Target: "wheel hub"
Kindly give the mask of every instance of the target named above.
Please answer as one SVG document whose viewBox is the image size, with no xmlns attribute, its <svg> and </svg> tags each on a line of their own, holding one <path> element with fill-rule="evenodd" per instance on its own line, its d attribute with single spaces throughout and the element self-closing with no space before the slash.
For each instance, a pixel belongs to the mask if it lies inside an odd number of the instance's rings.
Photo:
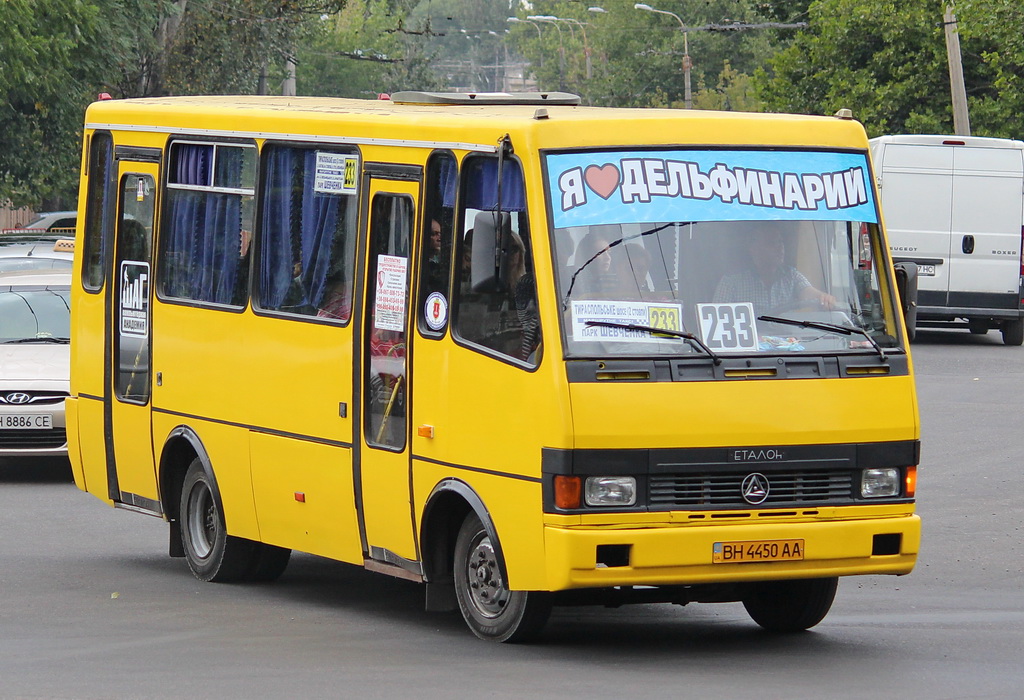
<svg viewBox="0 0 1024 700">
<path fill-rule="evenodd" d="M 489 537 L 485 535 L 477 541 L 468 562 L 467 572 L 472 594 L 471 599 L 474 606 L 481 615 L 490 618 L 500 615 L 508 601 L 509 592 L 504 583 L 497 562 L 497 558 Z"/>
</svg>

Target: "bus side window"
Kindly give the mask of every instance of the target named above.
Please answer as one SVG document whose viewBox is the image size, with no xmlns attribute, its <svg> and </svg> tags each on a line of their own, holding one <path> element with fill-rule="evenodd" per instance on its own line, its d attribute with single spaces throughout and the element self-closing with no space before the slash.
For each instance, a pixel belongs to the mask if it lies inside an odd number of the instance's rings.
<svg viewBox="0 0 1024 700">
<path fill-rule="evenodd" d="M 457 180 L 457 166 L 454 156 L 447 152 L 439 152 L 431 155 L 427 163 L 424 205 L 426 214 L 420 254 L 418 320 L 419 332 L 427 337 L 439 338 L 443 336 L 447 323 L 447 309 L 450 304 L 450 284 L 454 218 L 454 205 Z"/>
<path fill-rule="evenodd" d="M 160 292 L 165 296 L 239 307 L 244 306 L 247 298 L 249 273 L 247 233 L 252 231 L 252 199 L 255 193 L 255 146 L 177 141 L 170 145 L 165 232 L 161 237 L 161 251 L 158 275 Z"/>
<path fill-rule="evenodd" d="M 105 275 L 104 254 L 104 245 L 114 213 L 117 168 L 113 159 L 113 143 L 110 133 L 98 132 L 92 136 L 89 148 L 89 179 L 87 193 L 84 248 L 82 255 L 82 283 L 85 288 L 94 291 L 102 287 Z"/>
<path fill-rule="evenodd" d="M 462 229 L 465 233 L 459 253 L 469 264 L 459 266 L 459 296 L 455 314 L 457 335 L 462 339 L 517 360 L 536 365 L 540 344 L 540 326 L 536 306 L 536 293 L 522 173 L 517 161 L 509 159 L 503 164 L 502 203 L 500 214 L 497 210 L 497 159 L 492 157 L 467 158 L 462 170 Z M 471 254 L 463 255 L 471 244 Z"/>
<path fill-rule="evenodd" d="M 264 157 L 258 254 L 257 304 L 263 310 L 343 321 L 348 321 L 351 315 L 358 200 L 355 191 L 317 177 L 318 170 L 339 168 L 342 161 L 353 170 L 358 156 L 354 151 L 329 150 L 276 145 L 268 145 L 263 152 Z"/>
</svg>

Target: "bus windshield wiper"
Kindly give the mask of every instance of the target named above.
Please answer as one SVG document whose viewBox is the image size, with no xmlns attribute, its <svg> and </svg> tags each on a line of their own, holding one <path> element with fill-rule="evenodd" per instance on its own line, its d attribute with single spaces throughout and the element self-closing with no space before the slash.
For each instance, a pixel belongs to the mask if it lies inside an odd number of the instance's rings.
<svg viewBox="0 0 1024 700">
<path fill-rule="evenodd" d="M 570 283 L 563 302 L 563 310 L 567 309 L 576 280 L 579 274 L 596 259 L 613 248 L 638 238 L 655 234 L 676 224 L 678 222 L 670 222 L 639 233 L 619 238 L 613 241 L 600 250 L 587 260 L 578 266 L 570 279 Z"/>
<path fill-rule="evenodd" d="M 687 340 L 693 345 L 697 346 L 713 359 L 715 366 L 721 364 L 721 359 L 702 341 L 696 335 L 687 332 L 664 329 L 651 326 L 636 324 L 614 322 L 598 321 L 587 321 L 584 326 L 591 327 L 602 327 L 623 329 L 667 335 Z"/>
<path fill-rule="evenodd" d="M 64 337 L 42 336 L 40 337 L 30 337 L 7 340 L 2 342 L 2 344 L 19 344 L 42 343 L 70 344 L 70 338 Z"/>
<path fill-rule="evenodd" d="M 887 357 L 884 351 L 867 330 L 859 327 L 834 324 L 826 322 L 801 320 L 762 315 L 758 316 L 758 320 L 796 326 L 804 328 L 809 328 L 846 335 L 858 334 L 864 337 L 876 351 L 882 361 L 886 361 Z"/>
</svg>

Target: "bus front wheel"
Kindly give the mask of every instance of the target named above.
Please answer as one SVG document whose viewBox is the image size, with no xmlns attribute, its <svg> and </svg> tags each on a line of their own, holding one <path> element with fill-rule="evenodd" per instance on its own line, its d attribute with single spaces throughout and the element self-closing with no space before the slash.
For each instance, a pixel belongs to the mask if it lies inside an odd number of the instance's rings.
<svg viewBox="0 0 1024 700">
<path fill-rule="evenodd" d="M 768 631 L 782 633 L 800 632 L 815 626 L 826 616 L 832 604 L 837 590 L 838 578 L 834 578 L 762 582 L 752 585 L 750 591 L 743 599 L 743 604 L 751 618 L 759 625 Z"/>
<path fill-rule="evenodd" d="M 551 612 L 551 596 L 547 592 L 510 591 L 502 574 L 503 567 L 500 562 L 500 552 L 476 513 L 469 513 L 457 536 L 454 554 L 454 577 L 457 600 L 464 619 L 475 635 L 482 639 L 503 642 L 524 642 L 533 639 L 541 632 Z"/>
<path fill-rule="evenodd" d="M 223 516 L 214 494 L 211 478 L 204 469 L 200 460 L 196 457 L 188 468 L 182 487 L 179 514 L 181 522 L 180 530 L 185 557 L 192 572 L 200 580 L 211 582 L 235 581 L 244 578 L 249 572 L 254 557 L 253 542 L 228 535 Z"/>
</svg>

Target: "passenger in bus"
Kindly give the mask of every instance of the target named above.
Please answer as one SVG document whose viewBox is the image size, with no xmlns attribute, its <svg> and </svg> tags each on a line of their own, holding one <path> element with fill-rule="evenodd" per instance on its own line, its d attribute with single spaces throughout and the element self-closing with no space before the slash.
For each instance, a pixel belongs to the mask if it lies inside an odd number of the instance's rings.
<svg viewBox="0 0 1024 700">
<path fill-rule="evenodd" d="M 631 243 L 623 246 L 624 254 L 618 262 L 622 269 L 619 277 L 622 281 L 623 285 L 629 288 L 631 297 L 643 298 L 644 294 L 652 291 L 648 279 L 650 264 L 650 257 L 643 245 Z"/>
<path fill-rule="evenodd" d="M 471 292 L 471 280 L 472 258 L 474 228 L 470 228 L 465 233 L 463 241 L 460 276 L 460 287 L 463 294 Z"/>
<path fill-rule="evenodd" d="M 801 308 L 828 310 L 835 308 L 838 303 L 835 297 L 812 286 L 805 275 L 785 261 L 785 244 L 782 230 L 769 222 L 765 222 L 764 227 L 751 236 L 745 251 L 747 258 L 742 271 L 724 275 L 718 283 L 713 299 L 717 303 L 752 302 L 756 316 Z"/>
<path fill-rule="evenodd" d="M 520 236 L 512 231 L 509 240 L 511 249 L 508 256 L 510 273 L 507 280 L 508 289 L 522 333 L 517 354 L 518 358 L 525 361 L 534 361 L 534 355 L 541 342 L 541 333 L 539 317 L 537 310 L 534 276 L 531 272 L 527 272 L 525 264 L 525 247 Z"/>
<path fill-rule="evenodd" d="M 576 276 L 573 294 L 573 298 L 615 298 L 616 284 L 609 238 L 600 231 L 591 231 L 577 245 L 573 259 L 572 274 Z"/>
<path fill-rule="evenodd" d="M 447 290 L 445 267 L 442 263 L 442 229 L 441 224 L 437 218 L 431 218 L 430 227 L 425 249 L 427 278 L 426 287 L 430 292 Z"/>
<path fill-rule="evenodd" d="M 317 311 L 316 316 L 322 318 L 348 320 L 351 315 L 351 295 L 349 287 L 340 269 L 329 273 L 325 286 L 325 290 Z"/>
</svg>

